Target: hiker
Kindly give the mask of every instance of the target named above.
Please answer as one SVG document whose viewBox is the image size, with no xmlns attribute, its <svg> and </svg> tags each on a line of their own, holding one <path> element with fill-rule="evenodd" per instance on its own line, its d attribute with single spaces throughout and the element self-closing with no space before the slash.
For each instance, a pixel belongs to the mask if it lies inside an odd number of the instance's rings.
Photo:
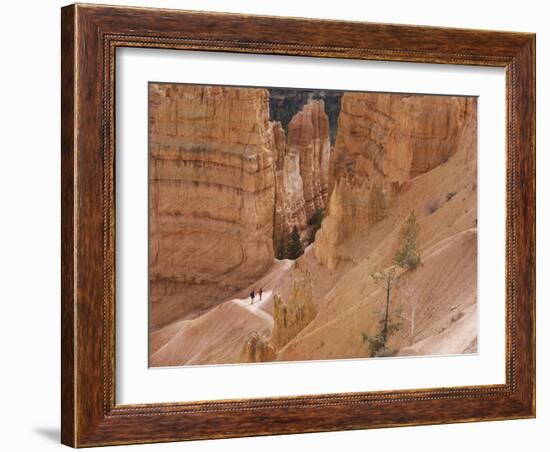
<svg viewBox="0 0 550 452">
<path fill-rule="evenodd" d="M 262 301 L 262 298 L 263 290 L 264 289 L 260 288 L 259 293 L 259 300 Z"/>
<path fill-rule="evenodd" d="M 250 294 L 251 302 L 251 304 L 253 304 L 255 296 L 255 294 L 253 290 Z"/>
</svg>

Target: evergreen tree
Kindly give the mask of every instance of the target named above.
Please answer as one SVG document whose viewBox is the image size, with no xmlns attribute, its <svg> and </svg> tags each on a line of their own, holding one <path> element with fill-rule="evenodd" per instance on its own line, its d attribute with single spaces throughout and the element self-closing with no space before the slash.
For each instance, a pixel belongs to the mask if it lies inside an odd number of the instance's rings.
<svg viewBox="0 0 550 452">
<path fill-rule="evenodd" d="M 419 232 L 419 226 L 417 222 L 415 212 L 411 211 L 401 232 L 400 237 L 402 245 L 400 249 L 398 249 L 394 258 L 395 264 L 402 268 L 406 268 L 412 270 L 416 269 L 421 262 L 421 257 L 417 249 L 417 240 Z"/>
<path fill-rule="evenodd" d="M 388 352 L 386 347 L 389 337 L 401 328 L 401 323 L 393 321 L 390 317 L 390 311 L 391 289 L 396 279 L 396 270 L 394 266 L 390 268 L 372 275 L 375 283 L 383 287 L 385 291 L 386 297 L 384 313 L 379 322 L 379 330 L 377 334 L 371 336 L 367 332 L 362 333 L 363 341 L 369 345 L 370 356 L 386 356 Z"/>
<path fill-rule="evenodd" d="M 303 254 L 304 251 L 300 235 L 296 226 L 294 226 L 290 235 L 288 242 L 286 253 L 286 257 L 290 259 L 296 259 Z"/>
</svg>

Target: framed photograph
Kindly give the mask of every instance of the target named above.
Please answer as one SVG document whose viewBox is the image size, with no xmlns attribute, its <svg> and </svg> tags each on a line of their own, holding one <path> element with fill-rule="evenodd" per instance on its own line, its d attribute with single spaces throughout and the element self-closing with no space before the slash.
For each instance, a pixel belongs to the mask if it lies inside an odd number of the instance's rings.
<svg viewBox="0 0 550 452">
<path fill-rule="evenodd" d="M 535 417 L 535 38 L 534 34 L 75 4 L 62 8 L 62 443 L 78 447 L 523 418 Z"/>
</svg>

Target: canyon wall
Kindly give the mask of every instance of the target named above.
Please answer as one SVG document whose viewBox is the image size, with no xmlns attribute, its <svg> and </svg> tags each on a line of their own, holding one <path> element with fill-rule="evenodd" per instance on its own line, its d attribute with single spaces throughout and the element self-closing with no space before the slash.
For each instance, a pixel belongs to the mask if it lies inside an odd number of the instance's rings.
<svg viewBox="0 0 550 452">
<path fill-rule="evenodd" d="M 337 181 L 330 198 L 328 207 L 329 215 L 324 219 L 321 228 L 316 237 L 315 253 L 318 261 L 326 265 L 330 270 L 334 270 L 343 257 L 337 251 L 337 246 L 357 232 L 366 232 L 370 226 L 384 218 L 390 198 L 390 193 L 384 188 L 383 181 L 374 183 L 368 180 L 360 181 L 352 181 L 346 177 Z"/>
<path fill-rule="evenodd" d="M 466 120 L 471 118 L 476 105 L 476 99 L 472 97 L 411 95 L 380 93 L 345 93 L 342 98 L 341 112 L 339 118 L 337 139 L 331 161 L 332 167 L 331 179 L 335 183 L 344 176 L 360 180 L 381 178 L 387 183 L 402 183 L 410 178 L 426 172 L 448 160 L 457 150 Z"/>
<path fill-rule="evenodd" d="M 274 211 L 273 128 L 269 120 L 269 93 L 264 89 L 215 87 L 194 85 L 150 84 L 150 276 L 152 324 L 157 326 L 191 312 L 210 307 L 213 300 L 223 298 L 247 285 L 266 272 L 273 262 L 273 217 Z"/>
<path fill-rule="evenodd" d="M 322 100 L 308 102 L 288 123 L 288 135 L 281 124 L 269 119 L 269 91 L 265 89 L 166 84 L 150 84 L 150 191 L 150 294 L 152 305 L 152 325 L 158 327 L 175 318 L 197 315 L 246 286 L 266 272 L 273 263 L 276 246 L 282 245 L 295 225 L 305 240 L 310 238 L 308 222 L 318 209 L 324 209 L 328 197 L 330 142 L 328 117 Z"/>
<path fill-rule="evenodd" d="M 276 122 L 273 126 L 274 134 L 274 149 L 276 154 L 275 177 L 274 233 L 273 239 L 278 257 L 283 257 L 285 241 L 292 227 L 296 226 L 299 231 L 305 231 L 307 227 L 307 222 L 303 186 L 303 180 L 300 171 L 300 155 L 297 149 L 291 149 L 286 146 L 286 135 L 280 123 Z"/>
<path fill-rule="evenodd" d="M 311 220 L 317 211 L 324 211 L 328 198 L 329 176 L 329 166 L 331 147 L 329 129 L 329 120 L 325 110 L 324 100 L 313 100 L 306 104 L 303 109 L 294 115 L 288 125 L 288 132 L 286 140 L 277 139 L 276 151 L 278 155 L 276 169 L 275 226 L 274 243 L 277 244 L 285 241 L 293 226 L 297 228 L 306 242 L 310 239 Z M 281 126 L 277 122 L 274 128 L 278 130 L 276 136 L 285 136 Z"/>
<path fill-rule="evenodd" d="M 342 97 L 337 137 L 330 161 L 330 197 L 328 214 L 317 237 L 316 254 L 319 261 L 334 270 L 339 260 L 336 248 L 343 240 L 358 231 L 363 231 L 382 219 L 393 198 L 405 182 L 446 162 L 454 155 L 463 143 L 466 127 L 472 127 L 476 120 L 476 99 L 471 97 L 431 96 L 378 93 L 345 93 Z"/>
<path fill-rule="evenodd" d="M 298 152 L 300 157 L 300 173 L 302 177 L 306 217 L 310 219 L 317 209 L 324 209 L 328 193 L 328 176 L 330 152 L 331 151 L 330 142 L 328 117 L 325 112 L 324 101 L 318 100 L 306 104 L 303 109 L 293 117 L 288 126 L 288 132 L 287 147 L 289 152 Z"/>
</svg>

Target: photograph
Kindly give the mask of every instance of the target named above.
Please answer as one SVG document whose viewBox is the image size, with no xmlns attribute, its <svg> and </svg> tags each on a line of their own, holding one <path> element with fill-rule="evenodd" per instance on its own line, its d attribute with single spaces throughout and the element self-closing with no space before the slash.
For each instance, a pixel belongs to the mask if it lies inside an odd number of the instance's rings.
<svg viewBox="0 0 550 452">
<path fill-rule="evenodd" d="M 477 118 L 477 96 L 417 94 L 300 88 L 233 86 L 148 82 L 149 367 L 157 367 L 474 354 L 478 353 Z"/>
</svg>

